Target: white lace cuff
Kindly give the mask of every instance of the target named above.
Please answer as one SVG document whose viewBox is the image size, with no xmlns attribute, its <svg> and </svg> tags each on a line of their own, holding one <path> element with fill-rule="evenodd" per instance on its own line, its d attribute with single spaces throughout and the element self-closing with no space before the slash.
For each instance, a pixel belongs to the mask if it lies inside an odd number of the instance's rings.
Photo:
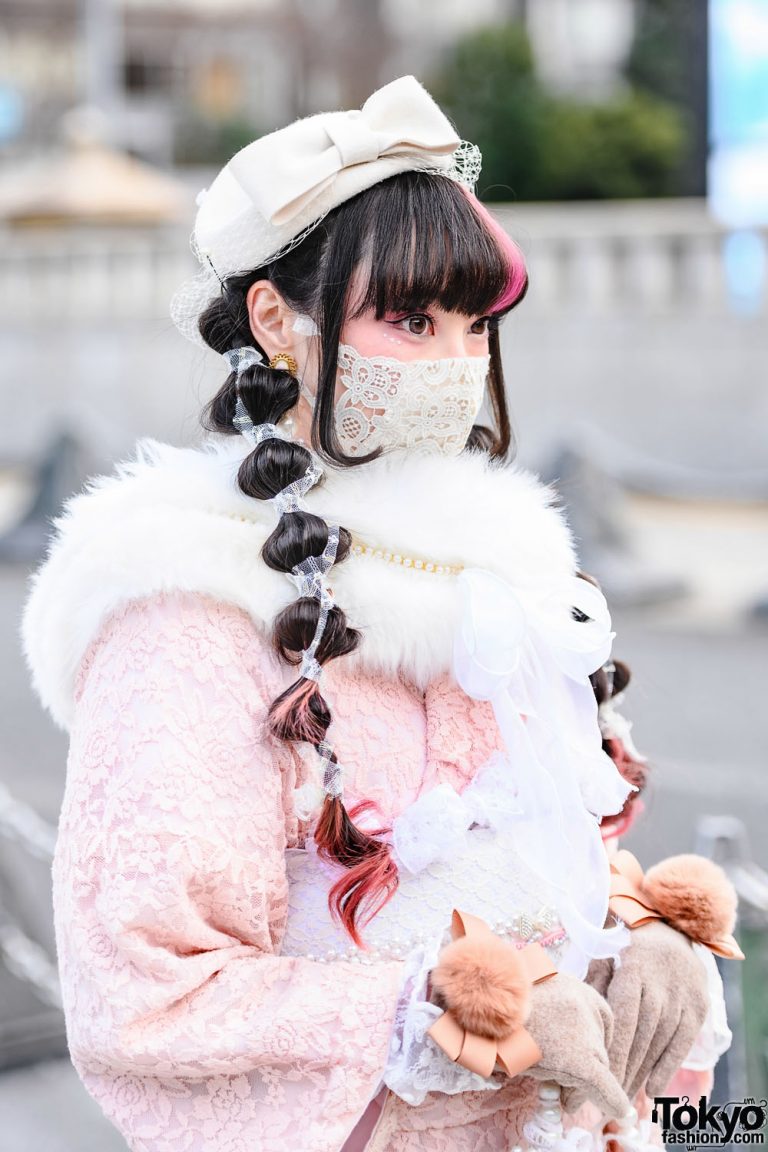
<svg viewBox="0 0 768 1152">
<path fill-rule="evenodd" d="M 731 1046 L 732 1034 L 727 1021 L 722 979 L 713 953 L 701 944 L 693 943 L 693 948 L 706 969 L 710 1004 L 704 1023 L 689 1053 L 681 1066 L 687 1069 L 699 1071 L 713 1069 L 720 1056 Z"/>
<path fill-rule="evenodd" d="M 383 1076 L 384 1083 L 398 1096 L 411 1105 L 421 1105 L 428 1092 L 440 1092 L 451 1095 L 470 1090 L 501 1088 L 504 1078 L 501 1072 L 487 1079 L 450 1060 L 425 1032 L 442 1014 L 441 1009 L 426 999 L 428 974 L 435 967 L 443 941 L 435 939 L 412 950 L 405 959 L 403 985 L 395 1016 L 388 1061 Z"/>
</svg>

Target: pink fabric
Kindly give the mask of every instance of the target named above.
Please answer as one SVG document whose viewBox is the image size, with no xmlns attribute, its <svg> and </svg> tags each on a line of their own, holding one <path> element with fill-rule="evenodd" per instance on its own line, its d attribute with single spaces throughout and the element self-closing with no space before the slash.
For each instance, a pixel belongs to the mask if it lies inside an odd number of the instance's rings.
<svg viewBox="0 0 768 1152">
<path fill-rule="evenodd" d="M 366 1110 L 381 1082 L 401 979 L 401 961 L 341 966 L 279 954 L 287 901 L 284 849 L 301 846 L 307 828 L 293 814 L 291 791 L 304 781 L 304 760 L 298 747 L 274 740 L 263 727 L 267 705 L 294 676 L 276 657 L 244 611 L 199 593 L 172 591 L 126 605 L 114 612 L 90 647 L 79 671 L 64 800 L 53 867 L 55 927 L 71 1057 L 84 1085 L 136 1152 L 339 1152 Z M 334 714 L 330 735 L 345 771 L 347 799 L 373 798 L 388 821 L 426 789 L 446 780 L 461 790 L 501 741 L 489 703 L 467 699 L 447 674 L 422 692 L 404 680 L 345 672 L 343 658 L 329 665 L 322 685 Z M 535 1098 L 536 1082 L 520 1076 L 498 1090 L 447 1097 L 434 1093 L 415 1109 L 386 1092 L 371 1148 L 415 1152 L 502 1152 L 518 1136 Z"/>
<path fill-rule="evenodd" d="M 351 1134 L 345 1142 L 341 1152 L 364 1152 L 375 1126 L 380 1118 L 383 1106 L 389 1091 L 384 1085 L 379 1092 L 369 1103 L 365 1112 Z"/>
<path fill-rule="evenodd" d="M 296 747 L 275 740 L 264 731 L 265 707 L 293 676 L 275 657 L 244 611 L 195 593 L 171 592 L 119 608 L 89 649 L 79 671 L 65 794 L 53 870 L 57 943 L 72 1060 L 86 1087 L 134 1148 L 150 1152 L 248 1152 L 296 1147 L 337 1152 L 380 1083 L 401 979 L 401 961 L 343 968 L 278 954 L 287 895 L 283 850 L 300 845 L 302 830 L 291 809 L 291 790 L 303 781 L 304 762 Z M 388 818 L 439 779 L 463 785 L 496 745 L 487 706 L 470 702 L 454 715 L 459 690 L 446 679 L 423 694 L 406 683 L 375 677 L 345 678 L 341 660 L 328 673 L 327 692 L 334 709 L 333 741 L 346 770 L 349 796 L 374 798 Z"/>
</svg>

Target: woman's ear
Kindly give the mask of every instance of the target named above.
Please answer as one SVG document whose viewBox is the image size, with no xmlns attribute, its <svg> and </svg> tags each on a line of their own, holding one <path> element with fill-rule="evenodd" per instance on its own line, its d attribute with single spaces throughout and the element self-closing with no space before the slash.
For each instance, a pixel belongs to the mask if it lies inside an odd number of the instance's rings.
<svg viewBox="0 0 768 1152">
<path fill-rule="evenodd" d="M 280 353 L 295 355 L 297 340 L 293 327 L 296 314 L 285 301 L 271 281 L 267 280 L 257 280 L 248 290 L 246 297 L 250 328 L 257 342 L 269 359 Z"/>
<path fill-rule="evenodd" d="M 318 341 L 314 336 L 294 327 L 298 314 L 288 305 L 272 282 L 268 280 L 257 280 L 248 290 L 246 297 L 250 328 L 256 341 L 269 360 L 281 354 L 291 355 L 298 364 L 298 377 L 302 384 L 303 391 L 311 398 L 316 394 L 318 365 Z M 311 401 L 301 399 L 299 416 L 303 405 L 309 414 L 304 413 L 305 419 L 311 423 Z"/>
</svg>

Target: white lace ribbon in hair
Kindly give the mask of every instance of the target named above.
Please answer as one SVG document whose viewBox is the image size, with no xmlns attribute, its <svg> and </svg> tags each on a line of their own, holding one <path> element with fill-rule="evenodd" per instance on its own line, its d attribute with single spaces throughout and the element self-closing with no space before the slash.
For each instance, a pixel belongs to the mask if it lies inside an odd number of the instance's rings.
<svg viewBox="0 0 768 1152">
<path fill-rule="evenodd" d="M 275 423 L 267 422 L 255 426 L 247 411 L 240 395 L 237 395 L 235 413 L 232 423 L 249 442 L 254 448 L 265 440 L 271 438 L 288 439 Z"/>
<path fill-rule="evenodd" d="M 231 423 L 248 441 L 254 448 L 267 438 L 288 439 L 275 423 L 266 422 L 258 425 L 254 425 L 238 390 L 236 400 L 235 414 Z M 238 377 L 248 368 L 256 364 L 264 363 L 264 358 L 253 346 L 244 346 L 227 350 L 223 354 L 229 365 L 231 371 L 235 372 Z"/>
<path fill-rule="evenodd" d="M 604 752 L 597 717 L 597 702 L 588 675 L 608 660 L 614 636 L 605 596 L 593 585 L 575 576 L 567 588 L 547 596 L 531 588 L 515 588 L 496 574 L 480 568 L 466 568 L 458 577 L 462 608 L 454 640 L 454 671 L 459 685 L 472 698 L 491 701 L 504 744 L 522 814 L 517 826 L 516 847 L 527 866 L 553 887 L 553 899 L 570 942 L 561 967 L 583 977 L 590 957 L 615 956 L 630 940 L 626 927 L 602 928 L 608 909 L 610 870 L 597 819 L 620 810 L 633 787 L 622 778 L 611 758 Z M 580 623 L 563 610 L 564 592 L 570 604 L 591 619 Z"/>
<path fill-rule="evenodd" d="M 302 651 L 301 676 L 317 680 L 320 678 L 322 667 L 316 659 L 316 653 L 326 625 L 330 609 L 334 604 L 333 595 L 325 580 L 325 575 L 335 561 L 339 540 L 339 525 L 329 525 L 327 542 L 321 556 L 310 556 L 293 566 L 291 572 L 285 574 L 297 586 L 300 597 L 318 598 L 320 605 L 320 609 L 314 637 L 308 648 Z"/>
<path fill-rule="evenodd" d="M 223 354 L 229 365 L 231 371 L 235 372 L 238 377 L 245 370 L 254 365 L 264 363 L 264 358 L 258 350 L 251 346 L 242 346 L 240 347 L 226 350 Z"/>
<path fill-rule="evenodd" d="M 287 576 L 297 586 L 300 596 L 318 598 L 320 607 L 317 624 L 313 638 L 308 648 L 303 650 L 299 675 L 308 679 L 319 680 L 322 673 L 322 666 L 315 657 L 326 625 L 329 613 L 335 602 L 331 591 L 324 577 L 335 561 L 340 535 L 339 525 L 333 524 L 329 526 L 327 543 L 320 556 L 309 556 L 294 566 Z M 342 797 L 342 769 L 340 764 L 333 760 L 333 749 L 328 741 L 323 740 L 316 747 L 323 766 L 322 784 L 311 778 L 293 793 L 295 811 L 300 819 L 307 820 L 323 801 L 325 795 Z"/>
<path fill-rule="evenodd" d="M 292 482 L 274 496 L 270 498 L 270 502 L 274 504 L 279 513 L 300 511 L 305 509 L 303 498 L 310 489 L 316 484 L 323 474 L 323 469 L 318 462 L 312 460 L 307 470 L 303 476 Z"/>
<path fill-rule="evenodd" d="M 632 722 L 616 710 L 616 705 L 621 703 L 624 698 L 624 693 L 620 692 L 615 696 L 607 699 L 599 705 L 599 722 L 601 731 L 605 737 L 613 737 L 619 739 L 628 755 L 637 761 L 642 763 L 647 761 L 647 757 L 641 754 L 635 745 L 631 735 Z"/>
</svg>

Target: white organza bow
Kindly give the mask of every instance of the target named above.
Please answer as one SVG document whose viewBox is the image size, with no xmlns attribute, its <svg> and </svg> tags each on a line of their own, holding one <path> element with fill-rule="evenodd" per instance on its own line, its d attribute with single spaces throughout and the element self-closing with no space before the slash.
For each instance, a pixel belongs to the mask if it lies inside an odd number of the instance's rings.
<svg viewBox="0 0 768 1152">
<path fill-rule="evenodd" d="M 241 150 L 229 163 L 232 173 L 264 217 L 278 228 L 300 214 L 331 185 L 343 170 L 387 158 L 401 156 L 422 157 L 426 166 L 447 166 L 460 141 L 450 122 L 429 94 L 413 76 L 404 76 L 375 91 L 361 109 L 320 114 L 302 119 L 276 133 L 262 137 Z"/>
<path fill-rule="evenodd" d="M 392 841 L 398 864 L 413 873 L 418 873 L 436 861 L 449 859 L 459 854 L 467 842 L 467 834 L 472 824 L 501 830 L 523 812 L 516 799 L 514 787 L 506 758 L 497 752 L 480 768 L 461 794 L 446 782 L 441 783 L 423 794 L 393 820 Z"/>
<path fill-rule="evenodd" d="M 630 938 L 625 927 L 603 928 L 608 908 L 610 870 L 597 819 L 620 810 L 633 786 L 624 781 L 610 757 L 603 752 L 595 696 L 588 676 L 608 659 L 614 636 L 605 597 L 594 585 L 574 575 L 570 587 L 548 595 L 529 588 L 516 588 L 490 571 L 468 567 L 457 578 L 462 605 L 454 643 L 454 670 L 458 683 L 470 697 L 491 701 L 504 744 L 522 814 L 517 823 L 515 846 L 526 864 L 553 887 L 553 898 L 571 942 L 560 966 L 583 977 L 590 957 L 615 956 Z M 579 623 L 564 606 L 566 602 L 591 619 Z"/>
</svg>

